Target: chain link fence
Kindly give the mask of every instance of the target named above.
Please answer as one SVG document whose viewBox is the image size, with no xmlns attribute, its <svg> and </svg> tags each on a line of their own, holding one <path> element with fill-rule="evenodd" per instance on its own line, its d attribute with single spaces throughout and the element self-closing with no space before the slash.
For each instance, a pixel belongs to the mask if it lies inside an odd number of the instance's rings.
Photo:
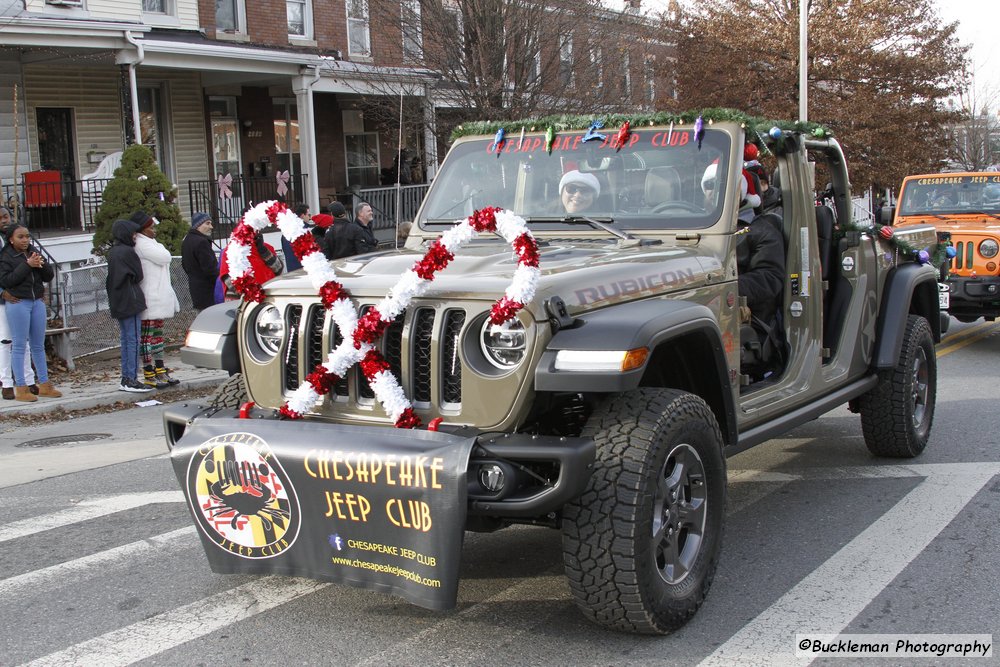
<svg viewBox="0 0 1000 667">
<path fill-rule="evenodd" d="M 110 315 L 106 288 L 107 264 L 103 263 L 59 271 L 62 326 L 80 329 L 71 334 L 71 343 L 74 359 L 119 347 L 120 336 L 117 320 Z M 182 344 L 186 333 L 197 312 L 192 306 L 187 274 L 182 270 L 180 257 L 173 257 L 170 268 L 171 282 L 180 304 L 180 312 L 164 322 L 164 335 L 167 346 Z"/>
</svg>

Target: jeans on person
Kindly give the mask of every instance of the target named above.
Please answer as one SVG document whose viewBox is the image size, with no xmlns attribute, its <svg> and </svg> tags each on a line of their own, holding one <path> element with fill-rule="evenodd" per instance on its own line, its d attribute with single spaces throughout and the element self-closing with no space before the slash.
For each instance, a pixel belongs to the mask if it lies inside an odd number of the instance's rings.
<svg viewBox="0 0 1000 667">
<path fill-rule="evenodd" d="M 11 368 L 12 342 L 11 335 L 5 308 L 6 302 L 0 299 L 0 384 L 5 388 L 10 388 L 14 386 L 14 380 Z M 35 383 L 35 376 L 31 364 L 30 355 L 25 355 L 24 372 L 26 384 L 30 385 Z"/>
<path fill-rule="evenodd" d="M 120 330 L 121 364 L 121 370 L 122 378 L 135 380 L 137 376 L 139 353 L 139 344 L 141 329 L 141 323 L 140 314 L 129 317 L 118 319 Z"/>
<path fill-rule="evenodd" d="M 24 370 L 26 352 L 30 348 L 31 359 L 34 361 L 38 383 L 48 382 L 47 368 L 44 345 L 46 322 L 46 311 L 44 303 L 41 299 L 22 299 L 18 302 L 4 305 L 12 336 L 11 364 L 16 386 L 27 386 Z"/>
</svg>

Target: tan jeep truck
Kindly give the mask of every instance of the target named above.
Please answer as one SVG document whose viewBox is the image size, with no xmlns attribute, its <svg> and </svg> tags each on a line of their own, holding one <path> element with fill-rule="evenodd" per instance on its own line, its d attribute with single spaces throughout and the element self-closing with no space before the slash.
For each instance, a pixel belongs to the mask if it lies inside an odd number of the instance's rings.
<svg viewBox="0 0 1000 667">
<path fill-rule="evenodd" d="M 851 190 L 844 156 L 836 140 L 786 122 L 780 129 L 722 115 L 694 124 L 695 116 L 632 117 L 632 131 L 620 142 L 614 129 L 588 141 L 590 119 L 566 121 L 549 141 L 545 121 L 506 124 L 506 142 L 495 142 L 500 124 L 467 126 L 455 141 L 417 214 L 405 248 L 338 260 L 335 271 L 360 312 L 372 306 L 455 220 L 491 205 L 522 215 L 539 244 L 541 276 L 535 298 L 503 332 L 487 323 L 488 310 L 509 283 L 517 263 L 509 245 L 497 236 L 473 240 L 388 330 L 380 347 L 424 423 L 443 418 L 439 431 L 396 431 L 356 367 L 302 420 L 310 429 L 291 436 L 331 444 L 348 437 L 356 449 L 390 431 L 420 443 L 456 436 L 474 439 L 460 495 L 467 519 L 453 530 L 491 531 L 515 524 L 543 525 L 562 531 L 565 572 L 581 612 L 599 624 L 636 633 L 668 633 L 694 615 L 710 588 L 722 545 L 727 492 L 726 457 L 786 432 L 847 402 L 859 414 L 866 445 L 875 456 L 914 457 L 926 446 L 936 406 L 935 342 L 941 340 L 936 273 L 931 266 L 892 252 L 888 241 L 851 223 Z M 164 417 L 170 447 L 200 424 L 232 419 L 247 400 L 256 404 L 239 428 L 250 433 L 279 419 L 276 409 L 343 337 L 301 270 L 267 282 L 264 302 L 215 306 L 197 317 L 182 353 L 187 363 L 230 370 L 233 375 L 210 402 L 171 408 Z M 776 158 L 783 198 L 783 215 L 750 224 L 778 224 L 786 245 L 786 273 L 779 305 L 780 366 L 757 382 L 740 370 L 761 350 L 742 337 L 737 276 L 738 213 L 744 141 L 764 142 Z M 568 171 L 578 171 L 601 190 L 586 213 L 567 213 L 560 204 L 559 182 Z M 932 227 L 898 229 L 896 241 L 923 247 L 936 242 Z M 816 205 L 813 181 L 817 163 L 831 177 L 830 205 Z M 707 172 L 718 176 L 711 197 L 702 186 Z"/>
</svg>

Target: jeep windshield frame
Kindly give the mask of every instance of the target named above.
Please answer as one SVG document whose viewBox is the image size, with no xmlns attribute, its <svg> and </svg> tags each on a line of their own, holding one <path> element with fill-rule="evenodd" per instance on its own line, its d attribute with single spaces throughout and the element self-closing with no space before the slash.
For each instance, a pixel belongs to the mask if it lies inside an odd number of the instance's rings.
<svg viewBox="0 0 1000 667">
<path fill-rule="evenodd" d="M 726 203 L 732 147 L 732 135 L 719 128 L 706 128 L 700 146 L 691 127 L 666 128 L 656 127 L 634 130 L 619 150 L 610 129 L 603 138 L 585 142 L 583 130 L 556 134 L 551 152 L 546 149 L 544 136 L 537 133 L 508 137 L 498 150 L 492 138 L 478 137 L 459 140 L 450 151 L 425 198 L 416 221 L 419 228 L 437 232 L 481 208 L 493 206 L 510 210 L 526 219 L 533 231 L 563 232 L 580 226 L 580 217 L 614 221 L 615 227 L 636 232 L 708 229 L 720 221 Z M 593 194 L 587 207 L 570 210 L 574 202 L 563 201 L 586 187 Z"/>
</svg>

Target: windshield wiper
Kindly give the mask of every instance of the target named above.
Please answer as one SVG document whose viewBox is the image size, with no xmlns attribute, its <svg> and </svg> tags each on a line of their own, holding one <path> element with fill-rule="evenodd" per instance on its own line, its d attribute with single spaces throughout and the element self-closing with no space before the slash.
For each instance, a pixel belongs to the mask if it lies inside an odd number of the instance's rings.
<svg viewBox="0 0 1000 667">
<path fill-rule="evenodd" d="M 612 217 L 602 217 L 597 219 L 586 216 L 565 215 L 567 216 L 532 216 L 526 220 L 530 222 L 559 222 L 571 224 L 585 223 L 594 228 L 608 232 L 622 240 L 621 246 L 638 245 L 649 240 L 636 237 L 617 225 Z"/>
</svg>

